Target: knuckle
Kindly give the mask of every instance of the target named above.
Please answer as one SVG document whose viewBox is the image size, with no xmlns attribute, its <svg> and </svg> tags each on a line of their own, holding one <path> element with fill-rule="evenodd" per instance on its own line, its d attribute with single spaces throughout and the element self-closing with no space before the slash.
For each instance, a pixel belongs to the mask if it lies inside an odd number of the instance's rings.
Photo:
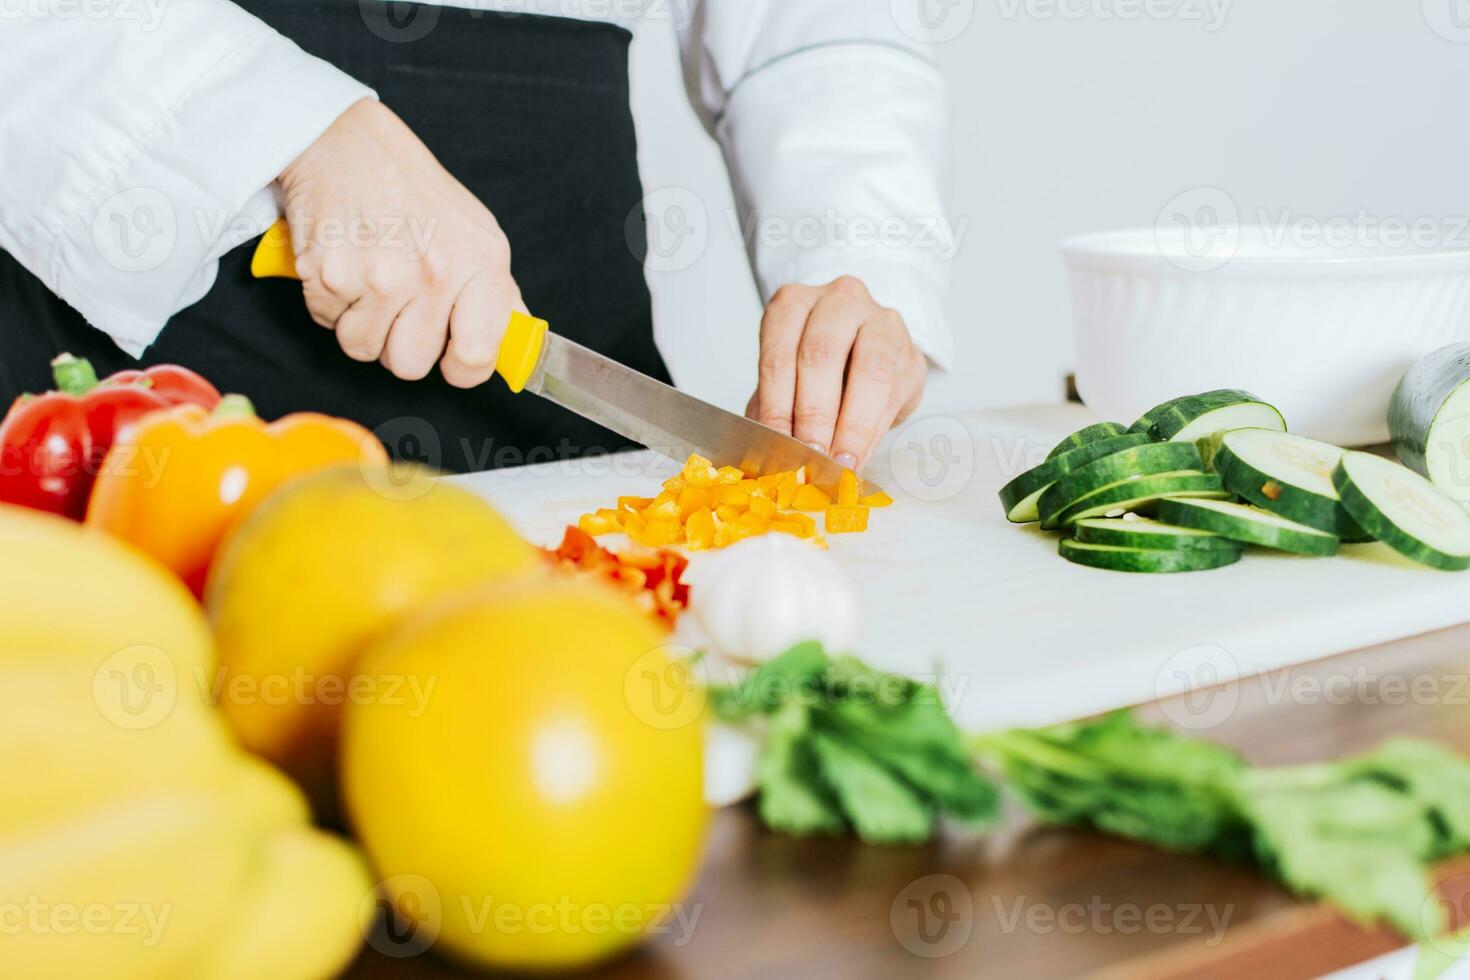
<svg viewBox="0 0 1470 980">
<path fill-rule="evenodd" d="M 847 352 L 846 347 L 835 337 L 819 333 L 809 334 L 803 338 L 798 355 L 799 366 L 805 368 L 820 368 L 832 366 L 844 358 Z"/>
<path fill-rule="evenodd" d="M 795 284 L 786 284 L 775 291 L 769 304 L 772 309 L 780 311 L 785 311 L 801 305 L 807 300 L 811 293 L 811 287 Z"/>
<path fill-rule="evenodd" d="M 793 373 L 797 365 L 795 353 L 785 348 L 770 347 L 761 351 L 758 366 L 758 372 L 761 383 L 777 383 L 787 380 Z"/>
<path fill-rule="evenodd" d="M 364 274 L 364 285 L 368 293 L 377 298 L 386 298 L 394 296 L 399 291 L 399 277 L 394 269 L 382 262 L 375 262 L 368 267 Z"/>
<path fill-rule="evenodd" d="M 449 257 L 436 250 L 431 250 L 420 258 L 417 265 L 418 278 L 423 285 L 433 287 L 444 285 L 450 278 L 453 264 Z"/>
<path fill-rule="evenodd" d="M 833 411 L 826 407 L 797 407 L 794 412 L 794 421 L 797 429 L 804 431 L 820 430 L 829 432 L 836 420 Z"/>
<path fill-rule="evenodd" d="M 845 298 L 866 300 L 870 299 L 866 285 L 859 279 L 850 275 L 842 275 L 833 280 L 829 287 L 832 291 Z"/>
<path fill-rule="evenodd" d="M 317 278 L 324 290 L 335 296 L 352 299 L 358 291 L 358 276 L 351 263 L 337 253 L 329 253 L 317 263 Z"/>
<path fill-rule="evenodd" d="M 854 356 L 850 368 L 850 374 L 868 381 L 886 384 L 890 383 L 896 378 L 897 368 L 896 351 L 886 348 L 878 350 L 871 349 L 857 352 Z"/>
</svg>

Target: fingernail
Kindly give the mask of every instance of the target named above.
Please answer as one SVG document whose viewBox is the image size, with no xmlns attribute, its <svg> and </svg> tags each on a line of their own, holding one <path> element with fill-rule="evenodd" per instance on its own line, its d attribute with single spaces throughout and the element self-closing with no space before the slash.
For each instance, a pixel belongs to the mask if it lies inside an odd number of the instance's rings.
<svg viewBox="0 0 1470 980">
<path fill-rule="evenodd" d="M 834 458 L 836 462 L 842 467 L 846 469 L 855 469 L 857 464 L 857 459 L 854 454 L 847 452 L 837 454 Z"/>
<path fill-rule="evenodd" d="M 826 447 L 819 443 L 815 442 L 808 442 L 806 445 L 815 451 L 821 453 L 826 453 L 827 451 Z"/>
</svg>

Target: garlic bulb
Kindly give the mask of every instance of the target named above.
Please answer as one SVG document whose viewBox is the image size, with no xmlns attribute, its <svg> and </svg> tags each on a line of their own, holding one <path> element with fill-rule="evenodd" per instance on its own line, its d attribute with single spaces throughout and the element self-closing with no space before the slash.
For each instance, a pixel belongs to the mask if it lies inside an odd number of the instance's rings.
<svg viewBox="0 0 1470 980">
<path fill-rule="evenodd" d="M 858 638 L 860 614 L 856 593 L 833 557 L 801 540 L 785 534 L 769 534 L 745 540 L 709 557 L 694 576 L 690 612 L 695 616 L 714 650 L 732 660 L 749 663 L 765 662 L 803 641 L 820 641 L 829 652 L 848 651 Z"/>
</svg>

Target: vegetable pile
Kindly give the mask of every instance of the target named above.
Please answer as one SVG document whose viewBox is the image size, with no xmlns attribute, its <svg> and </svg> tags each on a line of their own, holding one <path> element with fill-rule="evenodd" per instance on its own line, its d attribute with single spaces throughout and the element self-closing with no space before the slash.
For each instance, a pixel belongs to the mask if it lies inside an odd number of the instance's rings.
<svg viewBox="0 0 1470 980">
<path fill-rule="evenodd" d="M 975 739 L 974 748 L 1000 771 L 1019 798 L 1038 818 L 1053 824 L 1091 827 L 1173 851 L 1206 852 L 1249 863 L 1274 876 L 1295 893 L 1325 898 L 1359 921 L 1384 920 L 1409 937 L 1424 938 L 1441 934 L 1447 925 L 1441 904 L 1425 900 L 1431 894 L 1430 864 L 1470 849 L 1470 762 L 1430 742 L 1397 738 L 1364 755 L 1316 765 L 1274 768 L 1254 768 L 1228 749 L 1161 729 L 1144 727 L 1125 711 L 1096 720 L 1035 731 L 1012 731 Z"/>
<path fill-rule="evenodd" d="M 662 491 L 654 498 L 627 496 L 618 499 L 616 508 L 603 508 L 579 518 L 578 528 L 593 536 L 624 532 L 633 542 L 654 548 L 681 545 L 690 550 L 720 549 L 738 541 L 768 533 L 783 533 L 823 543 L 811 513 L 822 513 L 827 534 L 866 531 L 870 509 L 889 506 L 893 500 L 883 493 L 864 494 L 859 476 L 845 470 L 833 494 L 807 481 L 804 469 L 751 477 L 735 466 L 715 467 L 709 460 L 695 454 L 688 459 L 679 475 L 664 482 Z"/>
<path fill-rule="evenodd" d="M 1335 555 L 1340 543 L 1383 542 L 1415 562 L 1446 570 L 1470 569 L 1470 515 L 1433 483 L 1404 466 L 1368 453 L 1354 452 L 1288 433 L 1279 411 L 1245 391 L 1224 389 L 1171 400 L 1147 412 L 1128 428 L 1109 422 L 1095 424 L 1064 438 L 1043 463 L 1010 481 L 999 493 L 1008 520 L 1070 534 L 1058 544 L 1060 555 L 1073 563 L 1117 571 L 1161 573 L 1208 570 L 1237 562 L 1247 545 L 1317 557 Z"/>
<path fill-rule="evenodd" d="M 718 719 L 738 724 L 760 715 L 766 719 L 766 733 L 757 765 L 760 815 L 769 827 L 795 835 L 836 834 L 852 827 L 864 841 L 877 844 L 904 844 L 928 840 L 940 815 L 981 826 L 994 819 L 998 797 L 992 785 L 974 769 L 964 742 L 933 688 L 873 670 L 850 656 L 828 657 L 818 643 L 803 643 L 759 667 L 738 684 L 710 688 L 709 701 Z"/>
<path fill-rule="evenodd" d="M 639 607 L 671 628 L 688 605 L 689 588 L 682 578 L 689 561 L 677 552 L 665 549 L 630 549 L 617 553 L 602 547 L 584 529 L 568 526 L 559 547 L 545 551 L 548 557 L 560 570 L 603 580 L 626 592 Z"/>
</svg>

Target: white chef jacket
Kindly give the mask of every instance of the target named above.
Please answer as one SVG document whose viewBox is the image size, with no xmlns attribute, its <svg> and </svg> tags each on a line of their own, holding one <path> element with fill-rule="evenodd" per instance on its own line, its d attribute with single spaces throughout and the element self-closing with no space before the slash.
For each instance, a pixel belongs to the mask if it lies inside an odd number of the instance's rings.
<svg viewBox="0 0 1470 980">
<path fill-rule="evenodd" d="M 220 256 L 258 234 L 281 212 L 276 177 L 352 103 L 373 94 L 366 86 L 300 48 L 228 0 L 0 0 L 0 185 L 0 246 L 134 357 L 151 345 L 170 316 L 201 298 L 213 284 Z M 916 29 L 926 0 L 455 0 L 460 5 L 615 22 L 631 28 L 641 16 L 673 18 L 680 37 L 686 87 L 696 109 L 723 149 L 763 299 L 787 283 L 820 284 L 846 273 L 862 279 L 879 302 L 898 310 L 930 360 L 945 367 L 953 346 L 942 310 L 952 243 L 937 189 L 948 119 L 944 83 Z"/>
</svg>

